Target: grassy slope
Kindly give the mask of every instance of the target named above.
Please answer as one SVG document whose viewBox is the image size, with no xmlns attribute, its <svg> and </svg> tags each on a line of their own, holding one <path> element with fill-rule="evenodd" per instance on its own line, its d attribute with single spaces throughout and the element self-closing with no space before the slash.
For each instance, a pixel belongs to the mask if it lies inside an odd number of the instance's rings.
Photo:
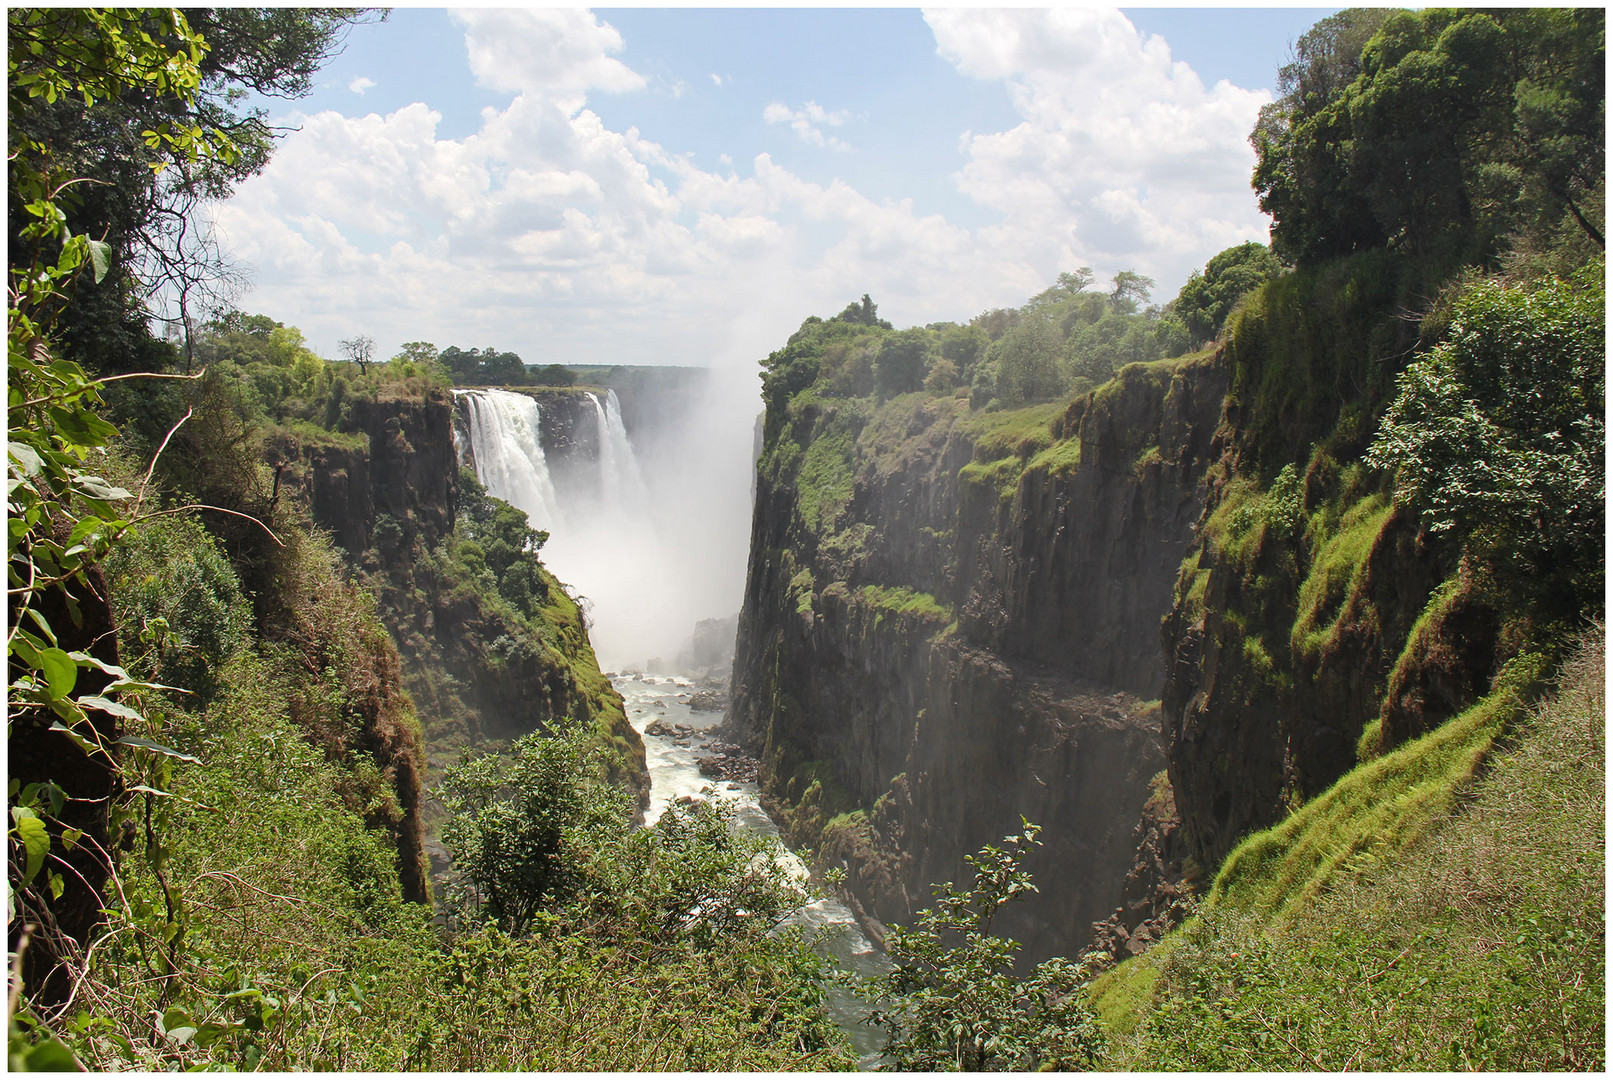
<svg viewBox="0 0 1613 1080">
<path fill-rule="evenodd" d="M 1093 985 L 1094 1006 L 1117 1038 L 1110 1067 L 1221 1069 L 1600 1068 L 1604 1064 L 1604 729 L 1602 645 L 1598 635 L 1564 668 L 1557 696 L 1540 710 L 1525 710 L 1505 687 L 1445 726 L 1357 769 L 1279 826 L 1251 837 L 1227 859 L 1202 913 L 1151 952 L 1108 973 Z M 1485 752 L 1502 730 L 1507 732 L 1483 777 L 1470 779 Z"/>
</svg>

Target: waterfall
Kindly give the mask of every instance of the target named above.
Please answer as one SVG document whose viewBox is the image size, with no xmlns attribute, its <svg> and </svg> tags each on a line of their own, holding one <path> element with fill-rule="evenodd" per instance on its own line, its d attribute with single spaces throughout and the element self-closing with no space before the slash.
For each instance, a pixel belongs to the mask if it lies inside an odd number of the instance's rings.
<svg viewBox="0 0 1613 1080">
<path fill-rule="evenodd" d="M 469 428 L 477 477 L 491 494 L 523 510 L 534 528 L 554 530 L 561 525 L 561 506 L 547 467 L 541 439 L 540 418 L 538 403 L 528 396 L 501 390 L 455 390 L 455 395 L 465 400 L 469 415 Z"/>
<path fill-rule="evenodd" d="M 630 436 L 616 391 L 580 389 L 543 399 L 541 430 L 538 404 L 528 395 L 489 389 L 457 389 L 460 438 L 470 451 L 478 477 L 490 492 L 525 511 L 533 526 L 551 534 L 540 556 L 551 571 L 586 603 L 591 641 L 601 662 L 607 667 L 652 667 L 675 656 L 699 620 L 732 616 L 742 595 L 749 539 L 752 424 L 759 402 L 753 380 L 747 371 L 703 378 L 678 399 L 642 399 Z"/>
<path fill-rule="evenodd" d="M 596 411 L 598 446 L 598 489 L 600 500 L 605 506 L 616 509 L 626 509 L 642 505 L 645 497 L 644 481 L 621 415 L 619 401 L 614 390 L 608 390 L 604 402 L 593 392 L 586 393 Z"/>
</svg>

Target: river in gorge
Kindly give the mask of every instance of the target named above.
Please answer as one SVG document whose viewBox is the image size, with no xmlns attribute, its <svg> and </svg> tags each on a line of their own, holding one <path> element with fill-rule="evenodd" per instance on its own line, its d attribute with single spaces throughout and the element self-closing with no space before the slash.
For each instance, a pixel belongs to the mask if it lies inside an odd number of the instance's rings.
<svg viewBox="0 0 1613 1080">
<path fill-rule="evenodd" d="M 728 800 L 734 807 L 737 826 L 779 841 L 779 829 L 761 807 L 756 784 L 714 780 L 702 775 L 697 764 L 696 744 L 680 746 L 675 736 L 648 733 L 652 724 L 662 730 L 683 727 L 705 732 L 719 723 L 721 712 L 694 710 L 686 703 L 695 687 L 690 680 L 675 676 L 616 674 L 612 681 L 625 700 L 630 721 L 643 738 L 651 783 L 650 802 L 644 820 L 654 822 L 669 805 L 680 798 Z M 825 893 L 799 910 L 786 924 L 800 926 L 839 967 L 866 977 L 888 970 L 888 962 L 860 930 L 850 909 Z M 864 1022 L 871 1006 L 844 987 L 830 987 L 828 1011 L 850 1038 L 863 1069 L 878 1064 L 884 1035 Z M 805 863 L 786 849 L 785 861 L 803 881 L 808 877 Z"/>
<path fill-rule="evenodd" d="M 584 599 L 595 649 L 606 664 L 620 664 L 624 656 L 647 657 L 653 647 L 670 657 L 698 619 L 738 609 L 749 523 L 749 500 L 744 488 L 733 490 L 748 473 L 754 427 L 740 410 L 688 418 L 683 437 L 661 440 L 661 454 L 637 455 L 615 393 L 585 392 L 584 422 L 592 420 L 589 457 L 579 461 L 549 461 L 540 406 L 530 396 L 492 389 L 456 391 L 468 444 L 459 447 L 491 494 L 523 509 L 533 527 L 550 532 L 543 562 Z M 644 820 L 652 822 L 676 799 L 726 799 L 734 805 L 737 826 L 781 843 L 779 829 L 761 807 L 756 784 L 711 779 L 701 774 L 696 755 L 702 733 L 718 726 L 722 713 L 690 708 L 695 683 L 688 677 L 628 671 L 611 676 L 643 741 L 652 791 Z M 790 917 L 837 966 L 866 977 L 888 969 L 888 961 L 861 931 L 848 907 L 811 883 L 805 863 L 785 848 L 785 862 L 809 890 L 820 895 Z M 871 1004 L 839 985 L 829 987 L 829 1012 L 851 1040 L 863 1069 L 879 1064 L 884 1034 L 864 1022 Z M 702 560 L 716 558 L 738 572 L 704 576 L 690 571 Z M 716 579 L 716 586 L 690 587 L 701 579 Z M 632 667 L 664 668 L 640 659 Z"/>
</svg>

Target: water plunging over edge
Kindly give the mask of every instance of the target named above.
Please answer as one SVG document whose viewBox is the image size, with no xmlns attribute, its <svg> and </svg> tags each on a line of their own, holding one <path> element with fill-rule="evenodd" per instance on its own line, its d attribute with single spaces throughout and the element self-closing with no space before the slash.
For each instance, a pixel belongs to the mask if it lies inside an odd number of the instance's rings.
<svg viewBox="0 0 1613 1080">
<path fill-rule="evenodd" d="M 537 401 L 524 395 L 498 390 L 455 390 L 454 395 L 465 400 L 469 414 L 469 430 L 477 477 L 491 494 L 523 510 L 533 528 L 553 531 L 562 524 L 559 498 L 550 476 L 541 441 L 540 412 Z"/>
</svg>

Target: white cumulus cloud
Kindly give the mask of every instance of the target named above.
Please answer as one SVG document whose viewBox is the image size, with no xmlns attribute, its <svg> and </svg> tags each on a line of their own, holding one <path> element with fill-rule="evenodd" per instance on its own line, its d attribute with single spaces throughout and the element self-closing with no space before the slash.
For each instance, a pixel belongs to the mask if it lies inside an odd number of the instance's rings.
<svg viewBox="0 0 1613 1080">
<path fill-rule="evenodd" d="M 850 150 L 849 145 L 839 139 L 824 132 L 824 127 L 840 127 L 850 118 L 849 112 L 843 110 L 829 111 L 810 100 L 801 110 L 793 109 L 780 102 L 772 102 L 764 109 L 763 118 L 769 124 L 788 124 L 803 141 L 811 145 L 828 147 L 839 150 Z"/>
<path fill-rule="evenodd" d="M 956 179 L 974 201 L 1003 212 L 1002 241 L 1024 245 L 1027 256 L 1050 271 L 1080 264 L 1141 270 L 1173 293 L 1193 267 L 1226 246 L 1267 235 L 1248 183 L 1255 159 L 1246 137 L 1269 93 L 1241 89 L 1224 80 L 1209 89 L 1187 63 L 1172 60 L 1168 44 L 1157 35 L 1145 39 L 1119 11 L 1082 8 L 925 11 L 941 56 L 967 76 L 1004 82 L 1022 122 L 1008 131 L 964 135 L 962 146 L 969 160 Z"/>
<path fill-rule="evenodd" d="M 348 88 L 351 92 L 362 95 L 369 89 L 377 85 L 376 81 L 364 76 L 358 76 L 351 81 Z"/>
<path fill-rule="evenodd" d="M 466 47 L 471 70 L 480 84 L 494 90 L 574 95 L 595 89 L 615 93 L 643 89 L 647 80 L 610 55 L 624 47 L 620 33 L 607 23 L 601 23 L 592 12 L 578 8 L 508 8 L 483 10 L 457 9 L 452 15 L 466 30 Z"/>
</svg>

